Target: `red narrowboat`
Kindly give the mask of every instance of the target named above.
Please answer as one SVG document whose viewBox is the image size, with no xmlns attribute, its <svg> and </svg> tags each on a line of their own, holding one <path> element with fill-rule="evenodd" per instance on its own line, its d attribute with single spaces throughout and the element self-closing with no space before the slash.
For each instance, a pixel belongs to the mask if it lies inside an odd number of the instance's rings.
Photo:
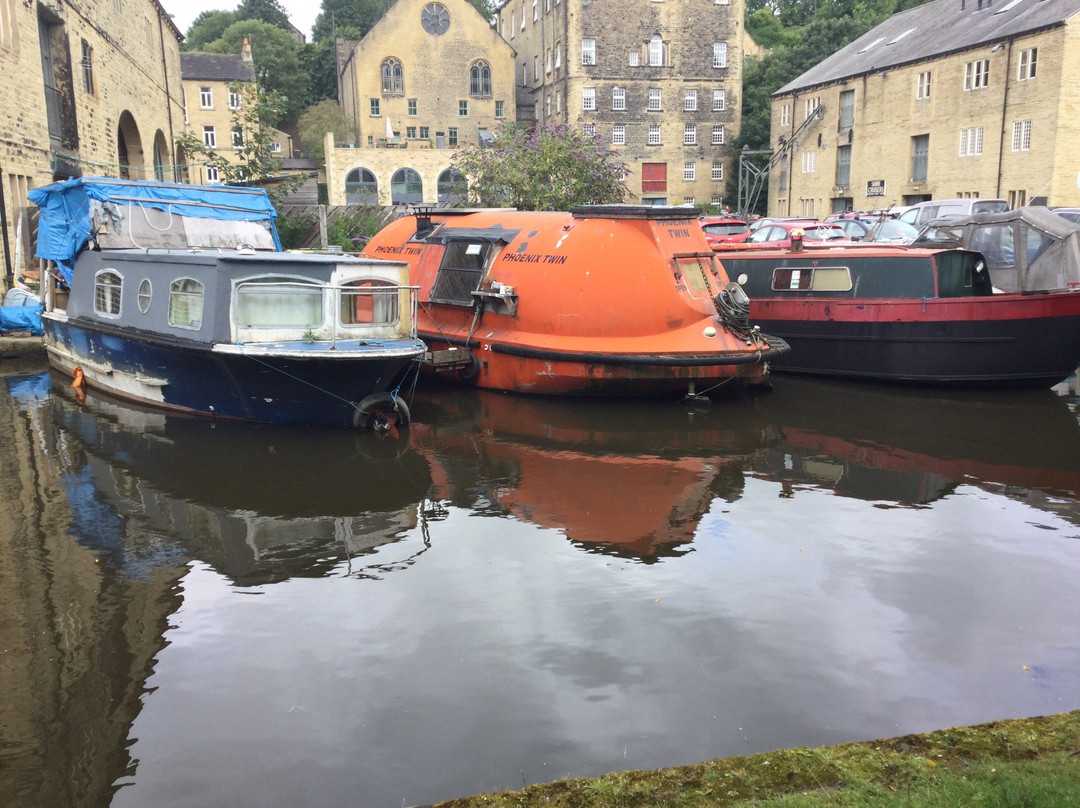
<svg viewBox="0 0 1080 808">
<path fill-rule="evenodd" d="M 963 249 L 926 249 L 897 246 L 852 245 L 847 247 L 718 252 L 729 275 L 740 283 L 751 300 L 751 316 L 760 327 L 788 341 L 793 349 L 776 367 L 781 370 L 831 376 L 899 382 L 959 385 L 1049 387 L 1072 374 L 1080 363 L 1080 291 L 1066 289 L 996 294 L 983 254 Z"/>
<path fill-rule="evenodd" d="M 615 205 L 581 207 L 569 212 L 526 212 L 511 210 L 422 210 L 387 225 L 364 247 L 367 256 L 408 261 L 412 283 L 419 288 L 418 334 L 429 346 L 426 369 L 476 387 L 535 394 L 575 396 L 632 396 L 701 395 L 734 380 L 756 384 L 767 380 L 770 363 L 788 349 L 785 343 L 762 333 L 749 323 L 747 298 L 729 280 L 698 225 L 696 209 Z"/>
</svg>

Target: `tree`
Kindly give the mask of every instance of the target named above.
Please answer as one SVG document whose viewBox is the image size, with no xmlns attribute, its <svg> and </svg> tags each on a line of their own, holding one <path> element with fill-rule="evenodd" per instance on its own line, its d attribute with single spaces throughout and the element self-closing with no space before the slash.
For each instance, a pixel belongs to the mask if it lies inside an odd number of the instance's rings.
<svg viewBox="0 0 1080 808">
<path fill-rule="evenodd" d="M 199 14 L 192 23 L 181 46 L 182 50 L 189 52 L 196 52 L 203 51 L 213 42 L 219 39 L 225 30 L 238 19 L 236 13 L 232 11 L 206 11 Z"/>
<path fill-rule="evenodd" d="M 335 28 L 339 30 L 346 26 L 358 29 L 363 37 L 392 5 L 393 0 L 322 0 L 321 11 L 314 22 L 311 39 L 318 42 L 332 37 Z"/>
<path fill-rule="evenodd" d="M 324 159 L 323 139 L 326 132 L 333 132 L 337 143 L 344 141 L 348 137 L 349 128 L 342 109 L 335 101 L 326 99 L 308 108 L 300 117 L 298 123 L 298 133 L 301 144 L 310 158 L 318 164 Z"/>
<path fill-rule="evenodd" d="M 285 10 L 277 0 L 242 0 L 236 11 L 237 19 L 256 19 L 274 25 L 287 31 L 291 31 L 293 27 Z"/>
<path fill-rule="evenodd" d="M 281 96 L 273 91 L 259 92 L 250 83 L 235 83 L 230 85 L 230 91 L 241 96 L 240 107 L 231 111 L 231 124 L 233 135 L 231 160 L 219 151 L 204 144 L 201 138 L 191 132 L 185 132 L 178 141 L 190 162 L 200 162 L 217 169 L 220 180 L 229 185 L 257 183 L 261 180 L 279 176 L 283 168 L 283 161 L 274 150 L 273 129 L 282 118 L 283 102 Z M 298 178 L 267 188 L 272 198 L 284 196 L 304 179 Z"/>
<path fill-rule="evenodd" d="M 261 90 L 273 90 L 283 97 L 284 119 L 294 121 L 307 103 L 308 82 L 306 74 L 301 70 L 299 56 L 300 46 L 291 35 L 279 27 L 257 20 L 240 20 L 229 26 L 218 39 L 206 48 L 213 52 L 240 53 L 245 37 L 250 41 L 258 85 Z"/>
<path fill-rule="evenodd" d="M 565 125 L 550 125 L 533 129 L 518 125 L 507 125 L 500 128 L 492 145 L 468 147 L 454 154 L 452 166 L 467 179 L 470 203 L 490 207 L 513 207 L 524 210 L 567 210 L 577 205 L 618 203 L 624 199 L 627 192 L 624 182 L 630 169 L 597 138 Z"/>
</svg>

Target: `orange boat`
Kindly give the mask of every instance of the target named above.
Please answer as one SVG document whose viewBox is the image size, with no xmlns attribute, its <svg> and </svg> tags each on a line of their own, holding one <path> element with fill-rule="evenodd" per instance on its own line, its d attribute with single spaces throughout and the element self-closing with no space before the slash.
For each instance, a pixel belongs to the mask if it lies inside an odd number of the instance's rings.
<svg viewBox="0 0 1080 808">
<path fill-rule="evenodd" d="M 511 210 L 422 210 L 391 223 L 372 238 L 364 250 L 367 256 L 408 261 L 413 285 L 419 286 L 418 334 L 429 346 L 426 369 L 477 387 L 536 394 L 582 396 L 704 394 L 732 380 L 759 384 L 768 378 L 770 362 L 789 349 L 785 341 L 762 334 L 748 322 L 749 304 L 738 285 L 731 284 L 697 224 L 695 208 L 620 206 L 585 206 L 569 212 L 523 212 Z"/>
</svg>

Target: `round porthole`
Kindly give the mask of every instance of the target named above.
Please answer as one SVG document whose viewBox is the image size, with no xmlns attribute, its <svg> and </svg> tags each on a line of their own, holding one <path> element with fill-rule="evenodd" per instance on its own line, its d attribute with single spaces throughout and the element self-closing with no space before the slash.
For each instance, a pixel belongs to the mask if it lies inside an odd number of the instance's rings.
<svg viewBox="0 0 1080 808">
<path fill-rule="evenodd" d="M 140 284 L 137 297 L 138 307 L 141 313 L 146 314 L 150 306 L 152 297 L 152 291 L 151 282 L 147 279 L 143 279 Z"/>
</svg>

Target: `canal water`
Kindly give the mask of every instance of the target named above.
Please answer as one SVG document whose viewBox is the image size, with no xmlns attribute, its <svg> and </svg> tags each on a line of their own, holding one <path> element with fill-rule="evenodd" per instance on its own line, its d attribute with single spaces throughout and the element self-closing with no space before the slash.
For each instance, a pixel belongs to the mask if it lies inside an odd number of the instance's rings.
<svg viewBox="0 0 1080 808">
<path fill-rule="evenodd" d="M 355 806 L 397 808 L 555 779 L 687 763 L 778 748 L 876 738 L 1080 707 L 1080 431 L 1075 398 L 1050 392 L 948 394 L 777 377 L 771 394 L 734 393 L 701 411 L 670 403 L 546 401 L 454 390 L 421 391 L 411 407 L 417 422 L 397 436 L 279 428 L 168 416 L 95 397 L 76 403 L 66 382 L 26 365 L 5 368 L 0 385 L 0 806 L 26 806 Z"/>
</svg>

